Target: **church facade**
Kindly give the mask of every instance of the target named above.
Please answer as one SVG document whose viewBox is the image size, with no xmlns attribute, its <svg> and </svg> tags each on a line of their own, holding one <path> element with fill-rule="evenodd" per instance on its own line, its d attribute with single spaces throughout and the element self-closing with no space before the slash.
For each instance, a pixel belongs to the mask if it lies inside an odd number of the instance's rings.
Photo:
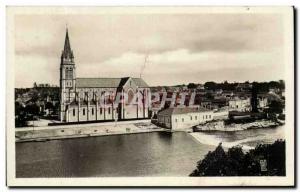
<svg viewBox="0 0 300 192">
<path fill-rule="evenodd" d="M 61 122 L 73 122 L 96 121 L 134 119 L 142 119 L 149 118 L 150 113 L 150 109 L 147 102 L 150 95 L 150 89 L 146 82 L 141 78 L 124 77 L 122 78 L 76 78 L 76 69 L 73 52 L 70 45 L 69 35 L 67 29 L 65 39 L 64 48 L 61 55 L 60 72 L 60 113 L 59 117 Z"/>
</svg>

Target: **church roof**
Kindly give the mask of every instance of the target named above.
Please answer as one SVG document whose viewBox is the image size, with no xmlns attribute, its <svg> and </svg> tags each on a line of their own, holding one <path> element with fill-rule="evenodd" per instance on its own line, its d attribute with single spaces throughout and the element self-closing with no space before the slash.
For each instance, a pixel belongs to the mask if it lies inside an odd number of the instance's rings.
<svg viewBox="0 0 300 192">
<path fill-rule="evenodd" d="M 133 78 L 134 81 L 138 87 L 149 87 L 147 83 L 141 78 Z"/>
<path fill-rule="evenodd" d="M 76 81 L 76 87 L 81 88 L 114 88 L 123 87 L 127 81 L 128 81 L 129 77 L 124 77 L 126 78 L 77 78 Z M 138 87 L 149 87 L 143 79 L 139 78 L 132 78 L 132 79 Z"/>
<path fill-rule="evenodd" d="M 158 113 L 158 115 L 162 115 L 169 116 L 175 114 L 180 114 L 195 113 L 211 111 L 211 110 L 206 109 L 201 107 L 196 108 L 184 107 L 171 107 L 173 108 L 168 108 L 163 110 Z"/>
</svg>

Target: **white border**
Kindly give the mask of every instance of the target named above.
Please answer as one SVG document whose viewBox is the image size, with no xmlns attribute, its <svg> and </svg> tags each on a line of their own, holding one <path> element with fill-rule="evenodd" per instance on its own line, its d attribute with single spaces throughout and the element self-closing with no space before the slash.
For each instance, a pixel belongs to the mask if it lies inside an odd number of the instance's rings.
<svg viewBox="0 0 300 192">
<path fill-rule="evenodd" d="M 101 186 L 233 186 L 237 185 L 250 186 L 291 186 L 294 182 L 294 114 L 294 83 L 293 79 L 294 75 L 293 48 L 293 12 L 291 7 L 251 7 L 249 11 L 246 7 L 163 7 L 116 7 L 112 8 L 86 7 L 49 7 L 45 8 L 39 7 L 9 7 L 7 10 L 7 85 L 6 93 L 7 99 L 6 107 L 7 111 L 7 164 L 8 171 L 7 176 L 9 186 Z M 187 12 L 191 14 L 214 13 L 221 13 L 226 13 L 279 13 L 284 15 L 285 19 L 285 52 L 286 94 L 286 111 L 287 115 L 286 122 L 287 160 L 287 177 L 213 177 L 213 179 L 209 177 L 192 178 L 178 177 L 138 177 L 130 178 L 131 177 L 122 178 L 118 177 L 114 178 L 49 178 L 28 179 L 20 178 L 15 178 L 15 162 L 14 123 L 14 116 L 13 112 L 14 100 L 14 74 L 13 69 L 14 57 L 13 59 L 14 51 L 14 24 L 13 20 L 15 14 L 48 14 L 114 14 L 118 13 L 127 14 L 148 14 L 153 13 L 168 14 L 173 13 L 182 14 Z"/>
</svg>

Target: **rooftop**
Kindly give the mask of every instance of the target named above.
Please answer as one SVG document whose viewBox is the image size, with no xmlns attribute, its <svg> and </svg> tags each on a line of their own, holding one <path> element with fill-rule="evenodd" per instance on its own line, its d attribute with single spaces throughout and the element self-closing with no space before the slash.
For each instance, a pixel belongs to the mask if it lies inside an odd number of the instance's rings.
<svg viewBox="0 0 300 192">
<path fill-rule="evenodd" d="M 81 88 L 116 88 L 124 86 L 124 85 L 129 79 L 129 77 L 126 77 L 122 78 L 77 78 L 76 81 L 76 87 Z M 139 78 L 131 78 L 135 84 L 139 87 L 149 87 L 145 81 L 143 79 Z"/>
<path fill-rule="evenodd" d="M 188 107 L 182 107 L 178 108 L 180 107 L 175 107 L 173 108 L 168 108 L 163 110 L 158 113 L 158 115 L 169 115 L 180 114 L 195 113 L 208 111 L 212 111 L 201 107 L 194 108 Z"/>
</svg>

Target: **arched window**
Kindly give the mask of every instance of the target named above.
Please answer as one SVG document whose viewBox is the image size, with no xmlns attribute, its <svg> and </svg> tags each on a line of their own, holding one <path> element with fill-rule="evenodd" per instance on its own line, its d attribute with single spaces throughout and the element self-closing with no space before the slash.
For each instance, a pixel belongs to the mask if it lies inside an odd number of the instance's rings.
<svg viewBox="0 0 300 192">
<path fill-rule="evenodd" d="M 134 97 L 134 95 L 133 90 L 129 89 L 131 90 L 128 90 L 127 95 L 128 93 L 128 103 L 129 105 L 132 101 Z"/>
</svg>

